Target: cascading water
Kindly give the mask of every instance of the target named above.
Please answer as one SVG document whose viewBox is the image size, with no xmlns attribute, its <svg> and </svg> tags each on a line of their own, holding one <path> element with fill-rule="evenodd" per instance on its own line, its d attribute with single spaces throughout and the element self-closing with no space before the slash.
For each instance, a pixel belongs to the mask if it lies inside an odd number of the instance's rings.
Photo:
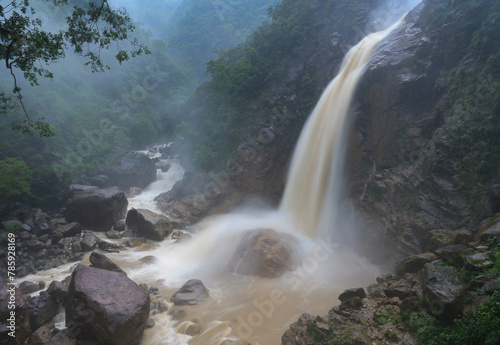
<svg viewBox="0 0 500 345">
<path fill-rule="evenodd" d="M 193 309 L 194 320 L 204 326 L 200 335 L 190 339 L 189 344 L 221 344 L 223 340 L 243 338 L 253 344 L 269 345 L 278 343 L 281 335 L 289 324 L 297 319 L 302 312 L 325 313 L 341 291 L 347 287 L 365 285 L 379 274 L 378 269 L 347 248 L 330 251 L 321 246 L 315 238 L 326 234 L 330 227 L 335 227 L 337 209 L 342 198 L 343 166 L 349 107 L 357 84 L 375 48 L 400 22 L 386 30 L 367 36 L 346 55 L 339 74 L 329 85 L 315 108 L 302 133 L 295 152 L 283 200 L 278 211 L 246 211 L 209 218 L 197 224 L 199 231 L 191 241 L 175 248 L 163 247 L 148 253 L 159 258 L 158 264 L 143 269 L 137 277 L 143 279 L 151 275 L 178 286 L 185 279 L 196 277 L 202 279 L 214 294 L 210 302 Z M 294 271 L 274 280 L 230 274 L 226 270 L 227 260 L 232 256 L 238 236 L 247 229 L 270 228 L 283 232 L 293 233 L 300 238 L 304 263 Z M 261 307 L 271 291 L 282 291 L 286 303 L 272 305 L 272 311 Z M 152 334 L 145 344 L 170 344 Z M 318 252 L 326 255 L 317 256 Z"/>
<path fill-rule="evenodd" d="M 162 242 L 148 242 L 142 246 L 119 253 L 106 254 L 128 273 L 129 277 L 136 282 L 156 286 L 169 310 L 152 316 L 156 323 L 154 327 L 146 330 L 141 345 L 219 345 L 226 339 L 243 339 L 252 345 L 272 345 L 280 343 L 281 336 L 291 322 L 295 322 L 302 313 L 325 314 L 337 300 L 337 296 L 347 287 L 367 285 L 380 273 L 376 267 L 347 248 L 331 249 L 326 242 L 314 239 L 335 227 L 338 217 L 336 212 L 342 198 L 343 168 L 346 128 L 350 103 L 358 81 L 376 45 L 396 26 L 386 30 L 368 36 L 350 51 L 345 58 L 339 74 L 326 89 L 303 130 L 294 155 L 283 201 L 277 211 L 247 211 L 214 217 L 204 220 L 196 226 L 199 230 L 190 241 L 178 244 L 169 239 Z M 226 266 L 238 237 L 243 231 L 257 228 L 270 228 L 283 232 L 294 233 L 300 240 L 305 260 L 295 270 L 275 279 L 236 275 L 228 272 Z M 175 306 L 166 300 L 186 281 L 193 278 L 201 279 L 210 290 L 210 298 L 196 306 Z M 158 193 L 167 191 L 182 174 L 182 169 L 175 160 L 171 162 L 169 182 L 159 180 L 144 190 L 142 194 L 130 199 L 130 206 L 158 211 L 152 200 Z M 27 276 L 25 280 L 63 280 L 69 265 L 34 276 Z M 178 321 L 171 316 L 179 307 L 185 311 L 185 316 Z M 138 260 L 146 256 L 154 256 L 157 261 L 146 265 Z M 200 331 L 196 334 L 185 335 L 193 324 Z"/>
<path fill-rule="evenodd" d="M 340 206 L 343 196 L 345 150 L 349 124 L 348 115 L 354 92 L 358 83 L 373 52 L 381 40 L 400 24 L 401 20 L 386 30 L 368 35 L 357 45 L 350 50 L 345 57 L 339 73 L 330 83 L 324 92 L 306 123 L 299 138 L 292 161 L 284 194 L 279 210 L 289 214 L 294 220 L 299 232 L 310 237 L 329 235 L 339 221 Z"/>
<path fill-rule="evenodd" d="M 168 171 L 164 172 L 160 169 L 157 169 L 157 180 L 148 186 L 138 195 L 128 198 L 129 203 L 128 208 L 132 208 L 140 209 L 138 208 L 148 209 L 156 213 L 162 213 L 158 207 L 156 201 L 154 200 L 159 194 L 170 190 L 176 182 L 182 179 L 184 173 L 184 169 L 180 164 L 179 160 L 175 158 L 161 159 L 160 162 L 164 165 L 162 166 L 169 165 Z"/>
</svg>

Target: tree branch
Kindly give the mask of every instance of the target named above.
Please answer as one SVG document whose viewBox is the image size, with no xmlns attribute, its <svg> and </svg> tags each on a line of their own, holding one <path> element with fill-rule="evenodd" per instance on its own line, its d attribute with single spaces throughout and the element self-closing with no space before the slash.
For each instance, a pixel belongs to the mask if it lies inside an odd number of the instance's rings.
<svg viewBox="0 0 500 345">
<path fill-rule="evenodd" d="M 23 38 L 23 36 L 14 31 L 5 28 L 0 25 L 0 33 L 4 35 L 8 36 L 13 39 L 8 46 L 6 52 L 5 61 L 7 70 L 9 69 L 14 81 L 14 91 L 16 94 L 24 113 L 27 120 L 30 125 L 32 124 L 32 121 L 28 114 L 22 101 L 22 96 L 20 92 L 20 89 L 17 84 L 17 79 L 13 71 L 12 67 L 13 63 L 17 61 L 17 59 L 10 63 L 9 64 L 10 54 L 12 48 L 19 40 Z"/>
<path fill-rule="evenodd" d="M 13 46 L 19 40 L 23 38 L 23 36 L 18 34 L 17 32 L 7 29 L 1 26 L 0 27 L 0 33 L 6 36 L 8 36 L 13 39 L 12 40 L 10 44 L 9 44 L 7 48 L 5 60 L 6 64 L 6 68 L 10 69 L 12 73 L 11 63 L 10 65 L 9 63 L 10 53 Z"/>
</svg>

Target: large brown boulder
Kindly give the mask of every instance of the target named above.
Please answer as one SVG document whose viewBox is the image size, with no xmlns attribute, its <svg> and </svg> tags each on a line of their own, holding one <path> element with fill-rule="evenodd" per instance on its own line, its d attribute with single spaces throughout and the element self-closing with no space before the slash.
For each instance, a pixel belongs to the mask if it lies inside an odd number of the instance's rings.
<svg viewBox="0 0 500 345">
<path fill-rule="evenodd" d="M 131 230 L 139 236 L 157 241 L 161 241 L 173 231 L 173 227 L 168 217 L 158 214 L 146 209 L 138 209 L 132 208 L 127 214 L 126 222 L 130 230 Z"/>
<path fill-rule="evenodd" d="M 229 269 L 235 273 L 245 275 L 255 275 L 270 278 L 274 278 L 283 275 L 286 271 L 291 270 L 298 264 L 298 242 L 293 236 L 275 231 L 271 229 L 255 229 L 244 232 L 241 237 L 229 265 Z"/>
<path fill-rule="evenodd" d="M 68 220 L 77 222 L 89 229 L 97 231 L 109 231 L 115 222 L 125 217 L 128 204 L 125 194 L 120 190 L 116 188 L 101 189 L 97 188 L 77 188 L 78 186 L 72 185 L 68 194 L 65 216 Z"/>
<path fill-rule="evenodd" d="M 12 286 L 7 284 L 7 280 L 1 279 L 0 280 L 0 345 L 22 345 L 31 332 L 28 310 L 28 306 L 20 290 Z M 14 309 L 9 309 L 10 301 L 14 302 Z M 14 337 L 10 336 L 9 333 L 16 336 Z M 13 317 L 11 312 L 15 312 Z"/>
<path fill-rule="evenodd" d="M 66 323 L 68 328 L 78 330 L 79 338 L 92 339 L 108 345 L 134 345 L 140 342 L 149 317 L 150 305 L 149 295 L 134 282 L 120 273 L 92 267 L 78 266 L 73 273 L 69 288 L 68 301 L 66 305 Z"/>
</svg>

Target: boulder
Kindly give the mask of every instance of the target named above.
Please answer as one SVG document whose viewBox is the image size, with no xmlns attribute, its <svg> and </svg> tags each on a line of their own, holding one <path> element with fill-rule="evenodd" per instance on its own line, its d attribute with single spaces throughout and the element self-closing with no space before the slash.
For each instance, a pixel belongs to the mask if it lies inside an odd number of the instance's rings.
<svg viewBox="0 0 500 345">
<path fill-rule="evenodd" d="M 86 232 L 82 237 L 81 241 L 82 251 L 86 252 L 91 251 L 95 249 L 97 245 L 97 240 L 94 234 L 90 232 Z"/>
<path fill-rule="evenodd" d="M 50 227 L 48 223 L 48 219 L 49 219 L 48 215 L 41 210 L 42 209 L 34 208 L 29 210 L 26 214 L 24 219 L 24 223 L 30 228 L 30 233 L 38 236 L 50 232 Z"/>
<path fill-rule="evenodd" d="M 466 268 L 470 270 L 484 270 L 493 267 L 494 263 L 490 260 L 488 254 L 479 252 L 474 254 L 466 255 L 463 258 Z"/>
<path fill-rule="evenodd" d="M 169 220 L 166 216 L 158 214 L 146 209 L 139 209 L 131 208 L 127 214 L 126 222 L 129 229 L 130 229 L 139 236 L 156 241 L 161 241 L 173 231 L 173 227 Z"/>
<path fill-rule="evenodd" d="M 45 324 L 33 332 L 29 337 L 27 343 L 27 345 L 44 345 L 49 343 L 52 336 L 52 331 L 55 327 L 55 324 L 52 322 Z"/>
<path fill-rule="evenodd" d="M 479 275 L 470 280 L 467 287 L 470 290 L 476 290 L 481 287 L 485 285 L 487 283 L 495 279 L 495 275 Z"/>
<path fill-rule="evenodd" d="M 453 245 L 451 246 L 443 247 L 435 251 L 436 255 L 445 262 L 456 267 L 461 267 L 463 264 L 462 254 L 467 250 L 467 245 Z"/>
<path fill-rule="evenodd" d="M 63 237 L 71 237 L 76 236 L 81 234 L 82 230 L 82 225 L 77 222 L 70 222 L 72 223 L 64 224 L 59 224 L 57 227 L 56 231 Z"/>
<path fill-rule="evenodd" d="M 408 257 L 399 262 L 396 266 L 396 272 L 397 276 L 401 277 L 406 273 L 415 273 L 421 270 L 425 264 L 433 261 L 437 259 L 436 255 L 432 253 L 422 253 L 424 254 L 419 254 Z"/>
<path fill-rule="evenodd" d="M 89 229 L 97 231 L 105 231 L 110 230 L 114 223 L 124 217 L 126 213 L 128 202 L 123 192 L 116 188 L 102 189 L 95 188 L 79 189 L 71 189 L 70 185 L 71 192 L 66 205 L 65 216 L 70 221 L 74 221 L 78 222 Z"/>
<path fill-rule="evenodd" d="M 0 345 L 19 345 L 23 344 L 32 331 L 30 325 L 28 306 L 20 290 L 15 288 L 7 283 L 7 280 L 2 277 L 0 281 Z M 15 304 L 15 309 L 9 309 L 9 303 L 13 297 Z M 7 335 L 15 329 L 15 338 Z M 15 312 L 14 320 L 8 320 L 12 318 L 11 311 Z"/>
<path fill-rule="evenodd" d="M 145 187 L 156 180 L 157 176 L 157 170 L 155 161 L 140 153 L 130 152 L 124 155 L 118 165 L 107 172 L 111 184 L 116 185 L 126 190 L 131 187 L 134 186 L 141 188 Z"/>
<path fill-rule="evenodd" d="M 125 276 L 127 276 L 127 274 L 117 265 L 107 257 L 105 255 L 94 252 L 92 252 L 89 258 L 91 265 L 91 267 L 102 269 L 119 273 Z"/>
<path fill-rule="evenodd" d="M 484 286 L 485 292 L 488 294 L 492 294 L 496 291 L 500 291 L 500 280 L 493 280 L 489 282 L 487 282 Z"/>
<path fill-rule="evenodd" d="M 387 297 L 391 298 L 396 297 L 400 298 L 402 300 L 413 296 L 417 293 L 413 290 L 413 283 L 407 280 L 403 279 L 393 283 L 388 287 L 384 289 L 384 293 Z"/>
<path fill-rule="evenodd" d="M 19 288 L 21 291 L 21 292 L 23 295 L 31 293 L 39 290 L 42 289 L 42 288 L 39 283 L 36 283 L 28 281 L 23 281 L 23 282 L 19 284 Z"/>
<path fill-rule="evenodd" d="M 103 251 L 109 252 L 112 253 L 116 253 L 125 248 L 121 245 L 112 243 L 98 239 L 97 240 L 97 248 Z"/>
<path fill-rule="evenodd" d="M 368 295 L 372 298 L 383 298 L 387 297 L 384 292 L 384 290 L 385 286 L 382 284 L 372 284 L 367 287 L 367 291 Z"/>
<path fill-rule="evenodd" d="M 465 288 L 461 281 L 459 273 L 454 268 L 439 266 L 433 263 L 429 263 L 424 266 L 422 273 L 422 288 L 424 295 L 424 302 L 431 312 L 437 317 L 445 321 L 451 321 L 460 315 L 463 309 L 462 300 L 464 296 Z"/>
<path fill-rule="evenodd" d="M 366 297 L 367 296 L 365 290 L 362 288 L 351 288 L 353 289 L 348 289 L 339 295 L 338 299 L 342 302 L 344 302 L 351 298 L 356 297 L 361 298 L 361 299 Z"/>
<path fill-rule="evenodd" d="M 172 302 L 176 305 L 195 305 L 200 303 L 210 297 L 208 289 L 204 286 L 201 280 L 195 279 L 191 279 L 184 284 L 180 289 L 176 291 L 172 297 Z"/>
<path fill-rule="evenodd" d="M 150 308 L 150 300 L 149 295 L 131 280 L 120 273 L 92 267 L 78 266 L 73 272 L 70 284 L 66 309 L 66 326 L 71 329 L 80 329 L 79 338 L 96 340 L 98 342 L 113 345 L 132 345 L 139 344 L 148 321 Z"/>
<path fill-rule="evenodd" d="M 454 230 L 441 229 L 437 230 L 433 230 L 427 233 L 424 238 L 423 243 L 423 249 L 428 252 L 432 252 L 442 247 L 453 245 L 458 245 L 460 244 L 465 245 L 473 239 L 473 235 L 470 231 L 466 230 Z"/>
<path fill-rule="evenodd" d="M 378 284 L 381 284 L 388 283 L 395 280 L 395 276 L 391 273 L 386 273 L 388 274 L 382 274 L 378 276 L 377 276 L 376 280 Z"/>
<path fill-rule="evenodd" d="M 65 280 L 61 281 L 52 281 L 49 285 L 48 290 L 47 288 L 47 293 L 55 299 L 57 303 L 64 306 L 67 300 L 68 293 L 69 287 L 70 277 L 68 276 Z"/>
<path fill-rule="evenodd" d="M 229 270 L 235 273 L 245 275 L 252 275 L 270 278 L 275 278 L 280 276 L 289 270 L 293 270 L 299 261 L 298 250 L 298 243 L 295 237 L 269 229 L 255 229 L 244 232 L 240 237 L 234 253 L 229 262 Z"/>
<path fill-rule="evenodd" d="M 350 298 L 341 302 L 340 306 L 339 304 L 339 309 L 342 310 L 354 309 L 358 309 L 363 305 L 362 300 L 360 297 L 355 296 L 355 297 Z"/>
<path fill-rule="evenodd" d="M 28 300 L 28 307 L 31 329 L 35 330 L 51 320 L 58 312 L 59 307 L 57 301 L 48 294 L 46 293 L 36 297 Z"/>
<path fill-rule="evenodd" d="M 489 223 L 488 226 L 481 228 L 475 236 L 475 240 L 486 241 L 490 238 L 496 238 L 500 237 L 500 221 L 499 221 L 491 225 Z"/>
</svg>

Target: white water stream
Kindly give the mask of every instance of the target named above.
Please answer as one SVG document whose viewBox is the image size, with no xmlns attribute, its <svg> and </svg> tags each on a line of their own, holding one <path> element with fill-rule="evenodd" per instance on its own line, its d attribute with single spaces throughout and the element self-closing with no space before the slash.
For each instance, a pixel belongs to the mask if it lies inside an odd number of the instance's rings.
<svg viewBox="0 0 500 345">
<path fill-rule="evenodd" d="M 134 196 L 128 198 L 128 209 L 132 208 L 139 209 L 148 209 L 157 213 L 162 213 L 157 204 L 154 200 L 159 194 L 170 190 L 176 182 L 182 179 L 184 173 L 184 169 L 180 164 L 178 159 L 174 158 L 165 159 L 160 161 L 164 164 L 169 164 L 170 168 L 165 172 L 160 169 L 157 170 L 157 181 L 152 183 L 144 189 L 143 189 L 141 194 Z"/>
<path fill-rule="evenodd" d="M 119 253 L 107 255 L 127 272 L 130 278 L 139 283 L 157 286 L 165 304 L 169 305 L 169 312 L 152 315 L 157 325 L 146 330 L 141 345 L 176 345 L 181 344 L 220 345 L 224 339 L 243 339 L 254 345 L 279 345 L 282 333 L 304 313 L 325 315 L 331 307 L 338 303 L 337 297 L 345 288 L 368 285 L 380 273 L 377 268 L 348 248 L 337 248 L 328 243 L 328 235 L 339 229 L 340 217 L 337 212 L 342 197 L 344 150 L 351 99 L 357 84 L 372 53 L 378 44 L 395 26 L 384 31 L 367 36 L 347 54 L 339 74 L 326 89 L 305 126 L 295 152 L 284 197 L 280 209 L 273 211 L 243 210 L 237 213 L 208 218 L 196 225 L 198 231 L 189 242 L 177 243 L 169 239 L 162 242 L 149 242 L 142 246 Z M 302 246 L 303 262 L 296 270 L 276 279 L 242 276 L 229 273 L 226 267 L 236 245 L 236 238 L 243 231 L 257 228 L 269 228 L 297 235 Z M 160 212 L 152 201 L 157 194 L 168 190 L 182 175 L 182 167 L 172 160 L 170 170 L 158 181 L 145 189 L 141 195 L 130 199 L 130 207 L 147 208 Z M 185 281 L 193 278 L 201 279 L 210 291 L 210 298 L 197 306 L 175 307 L 167 301 Z M 70 265 L 30 276 L 25 280 L 63 280 Z M 171 315 L 180 308 L 187 312 L 181 320 L 175 321 Z M 144 264 L 138 260 L 146 256 L 153 256 L 158 260 L 151 264 Z M 185 335 L 190 326 L 200 329 L 194 336 Z M 344 221 L 343 231 L 351 231 L 347 226 Z"/>
</svg>

